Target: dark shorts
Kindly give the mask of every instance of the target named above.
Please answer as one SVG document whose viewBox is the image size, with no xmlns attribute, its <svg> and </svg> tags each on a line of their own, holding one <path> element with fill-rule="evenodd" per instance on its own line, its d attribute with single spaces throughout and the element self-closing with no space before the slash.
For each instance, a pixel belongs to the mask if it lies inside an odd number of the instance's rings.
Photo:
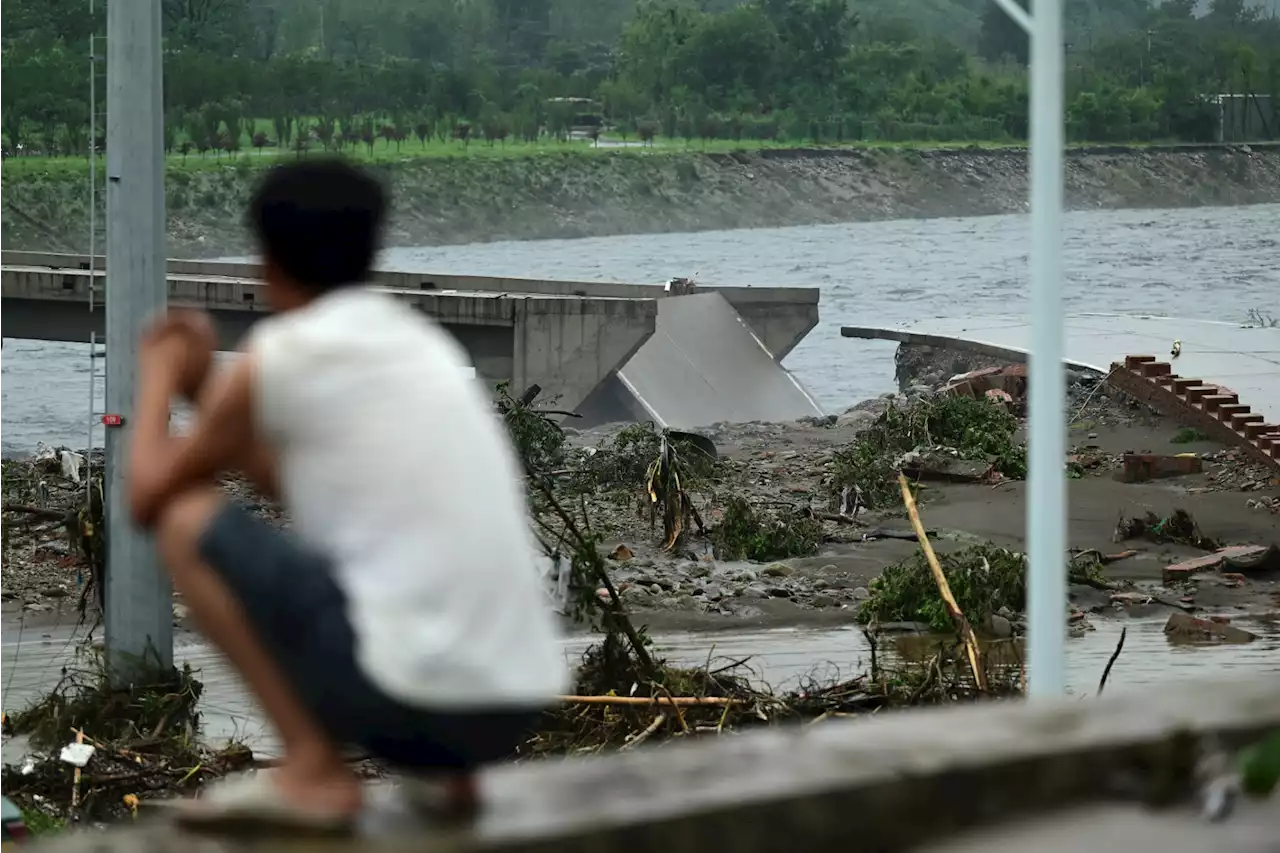
<svg viewBox="0 0 1280 853">
<path fill-rule="evenodd" d="M 509 758 L 534 727 L 542 709 L 477 709 L 437 711 L 412 707 L 385 694 L 365 676 L 355 658 L 356 638 L 347 617 L 345 595 L 334 580 L 330 562 L 242 507 L 228 503 L 210 523 L 197 544 L 202 557 L 224 581 L 247 612 L 250 624 L 302 699 L 335 740 L 344 745 L 361 747 L 377 758 L 408 770 L 463 770 Z"/>
</svg>

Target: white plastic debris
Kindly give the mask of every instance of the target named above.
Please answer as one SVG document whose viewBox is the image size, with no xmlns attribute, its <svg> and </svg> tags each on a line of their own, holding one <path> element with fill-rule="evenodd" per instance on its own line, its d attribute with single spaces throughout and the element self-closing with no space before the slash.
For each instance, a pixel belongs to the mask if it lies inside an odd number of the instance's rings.
<svg viewBox="0 0 1280 853">
<path fill-rule="evenodd" d="M 72 742 L 62 748 L 59 758 L 66 763 L 79 768 L 84 768 L 95 753 L 95 747 L 90 744 Z"/>
<path fill-rule="evenodd" d="M 35 769 L 35 760 L 32 756 L 25 759 L 25 760 L 21 768 L 21 774 L 25 776 L 33 773 Z"/>
<path fill-rule="evenodd" d="M 567 615 L 569 608 L 569 597 L 572 568 L 572 561 L 562 556 L 555 558 L 540 554 L 535 556 L 535 562 L 543 589 L 554 611 Z"/>
<path fill-rule="evenodd" d="M 81 483 L 81 471 L 86 458 L 82 455 L 68 450 L 62 450 L 60 453 L 61 471 L 63 476 L 77 483 Z"/>
</svg>

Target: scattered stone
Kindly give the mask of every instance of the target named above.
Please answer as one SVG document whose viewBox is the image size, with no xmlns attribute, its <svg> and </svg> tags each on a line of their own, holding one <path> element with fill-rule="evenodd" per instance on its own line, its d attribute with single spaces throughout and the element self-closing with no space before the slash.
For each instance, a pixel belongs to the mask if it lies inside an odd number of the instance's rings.
<svg viewBox="0 0 1280 853">
<path fill-rule="evenodd" d="M 615 561 L 622 562 L 630 561 L 634 557 L 634 553 L 626 544 L 620 544 L 609 554 L 609 558 Z"/>
<path fill-rule="evenodd" d="M 852 596 L 855 601 L 864 601 L 870 598 L 871 594 L 868 588 L 859 585 L 852 590 Z"/>
<path fill-rule="evenodd" d="M 988 620 L 988 628 L 992 636 L 1001 639 L 1006 639 L 1013 636 L 1013 626 L 1011 621 L 1007 618 L 998 614 L 992 614 Z"/>
<path fill-rule="evenodd" d="M 767 566 L 763 569 L 763 574 L 770 577 L 788 577 L 793 574 L 795 570 L 791 567 L 785 564 L 779 563 L 774 563 Z"/>
<path fill-rule="evenodd" d="M 812 597 L 810 602 L 813 607 L 818 608 L 827 608 L 837 606 L 838 602 L 832 596 L 824 594 L 819 594 Z"/>
<path fill-rule="evenodd" d="M 1164 455 L 1127 453 L 1123 456 L 1122 481 L 1129 483 L 1144 482 L 1149 480 L 1202 473 L 1203 469 L 1203 461 L 1197 454 Z"/>
<path fill-rule="evenodd" d="M 1256 639 L 1255 635 L 1243 629 L 1227 624 L 1222 624 L 1209 619 L 1199 619 L 1186 614 L 1176 613 L 1169 617 L 1164 630 L 1167 635 L 1175 639 L 1187 641 L 1221 641 L 1231 643 L 1247 643 Z"/>
</svg>

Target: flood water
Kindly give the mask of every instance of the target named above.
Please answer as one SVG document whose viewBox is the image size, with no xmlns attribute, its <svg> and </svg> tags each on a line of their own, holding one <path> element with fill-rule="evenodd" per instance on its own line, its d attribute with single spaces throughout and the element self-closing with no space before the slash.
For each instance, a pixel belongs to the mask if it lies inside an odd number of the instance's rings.
<svg viewBox="0 0 1280 853">
<path fill-rule="evenodd" d="M 893 344 L 841 339 L 842 324 L 895 324 L 928 317 L 966 317 L 1023 312 L 1027 304 L 1028 221 L 1024 215 L 677 234 L 668 234 L 387 250 L 382 266 L 442 272 L 655 283 L 676 275 L 695 275 L 700 284 L 821 287 L 821 323 L 785 362 L 831 412 L 893 388 Z M 1073 212 L 1066 217 L 1064 298 L 1068 312 L 1132 312 L 1235 321 L 1254 308 L 1280 314 L 1280 205 L 1164 211 Z M 3 453 L 28 453 L 38 441 L 82 447 L 89 438 L 89 361 L 85 345 L 5 340 L 2 362 Z M 869 660 L 860 630 L 742 632 L 674 635 L 658 638 L 659 651 L 677 663 L 704 664 L 709 656 L 730 660 L 749 656 L 758 678 L 779 690 L 794 686 L 810 673 L 818 678 L 863 672 Z M 1262 638 L 1246 646 L 1189 647 L 1170 645 L 1157 622 L 1129 622 L 1130 635 L 1107 689 L 1118 691 L 1176 679 L 1239 675 L 1274 678 L 1280 671 L 1280 638 L 1273 627 L 1243 624 Z M 3 635 L 3 708 L 11 711 L 54 683 L 78 644 L 70 626 L 39 630 L 8 625 Z M 246 737 L 268 750 L 272 742 L 237 681 L 209 648 L 187 639 L 180 642 L 176 655 L 202 670 L 207 734 L 212 737 Z M 1068 643 L 1068 680 L 1074 693 L 1091 696 L 1120 631 L 1119 622 L 1097 622 L 1097 630 Z M 579 656 L 586 640 L 568 641 L 565 654 Z"/>
<path fill-rule="evenodd" d="M 893 343 L 841 339 L 840 325 L 903 323 L 930 317 L 962 318 L 1027 310 L 1028 217 L 1010 216 L 896 221 L 782 228 L 388 249 L 382 267 L 453 273 L 657 283 L 675 275 L 695 275 L 700 283 L 711 285 L 814 286 L 821 288 L 821 322 L 784 362 L 829 410 L 838 412 L 852 403 L 893 389 Z M 1252 308 L 1280 314 L 1280 205 L 1175 210 L 1073 212 L 1066 216 L 1064 300 L 1068 311 L 1145 313 L 1237 322 Z M 2 359 L 3 453 L 29 452 L 37 441 L 82 446 L 88 439 L 89 359 L 84 345 L 6 340 Z"/>
<path fill-rule="evenodd" d="M 1067 641 L 1066 675 L 1069 692 L 1080 697 L 1096 695 L 1099 679 L 1124 627 L 1128 629 L 1125 646 L 1109 677 L 1107 692 L 1140 690 L 1147 686 L 1177 681 L 1234 678 L 1280 679 L 1280 625 L 1239 619 L 1234 623 L 1258 634 L 1258 639 L 1246 645 L 1171 643 L 1163 633 L 1164 619 L 1102 620 L 1094 618 L 1095 630 Z M 804 687 L 809 680 L 821 684 L 854 677 L 869 670 L 869 649 L 861 629 L 852 626 L 838 629 L 793 629 L 672 634 L 655 638 L 655 653 L 673 664 L 716 667 L 747 658 L 741 673 L 778 692 Z M 215 651 L 188 634 L 175 642 L 175 663 L 189 662 L 204 685 L 202 703 L 204 736 L 214 741 L 233 738 L 246 741 L 255 751 L 271 755 L 278 745 L 238 680 Z M 73 668 L 87 665 L 82 649 L 86 631 L 69 625 L 40 629 L 6 627 L 3 639 L 4 710 L 21 709 L 34 697 L 56 685 L 64 666 Z M 898 651 L 918 655 L 927 640 L 911 636 L 905 646 L 885 638 L 879 651 L 881 663 L 892 662 Z M 591 641 L 591 637 L 577 636 L 563 642 L 567 660 L 576 661 Z"/>
</svg>

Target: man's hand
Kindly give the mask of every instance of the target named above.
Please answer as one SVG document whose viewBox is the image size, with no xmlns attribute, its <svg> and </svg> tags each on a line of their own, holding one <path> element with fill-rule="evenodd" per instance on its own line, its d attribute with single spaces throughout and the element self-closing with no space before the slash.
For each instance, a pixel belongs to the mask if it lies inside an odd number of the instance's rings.
<svg viewBox="0 0 1280 853">
<path fill-rule="evenodd" d="M 144 332 L 140 342 L 140 367 L 145 372 L 165 377 L 164 381 L 175 391 L 191 401 L 195 400 L 212 366 L 217 344 L 217 333 L 209 316 L 204 312 L 188 309 L 174 309 L 159 318 Z"/>
</svg>

